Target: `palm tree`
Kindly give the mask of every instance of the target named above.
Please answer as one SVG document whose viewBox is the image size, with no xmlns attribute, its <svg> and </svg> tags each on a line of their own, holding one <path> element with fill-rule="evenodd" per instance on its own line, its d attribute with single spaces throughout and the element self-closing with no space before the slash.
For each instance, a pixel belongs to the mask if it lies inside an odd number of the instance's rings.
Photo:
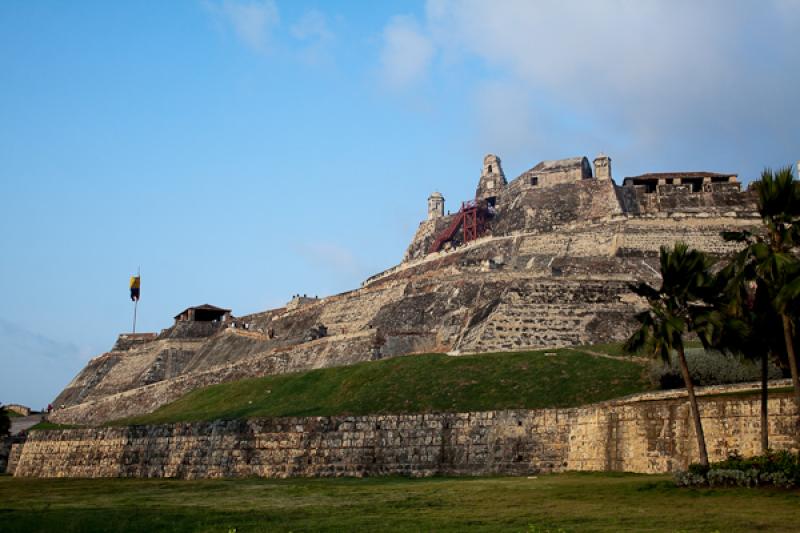
<svg viewBox="0 0 800 533">
<path fill-rule="evenodd" d="M 747 263 L 747 249 L 734 256 L 732 260 L 717 276 L 725 287 L 719 300 L 714 303 L 715 308 L 727 316 L 723 335 L 711 345 L 716 349 L 731 353 L 737 353 L 760 362 L 760 372 L 761 384 L 760 407 L 761 448 L 764 455 L 769 449 L 768 402 L 768 383 L 770 359 L 780 360 L 785 358 L 785 346 L 780 318 L 775 310 L 768 289 L 762 280 L 758 280 Z"/>
<path fill-rule="evenodd" d="M 765 230 L 763 235 L 756 235 L 747 231 L 722 233 L 726 240 L 746 243 L 746 246 L 734 261 L 739 272 L 739 283 L 757 283 L 756 299 L 766 296 L 779 321 L 785 357 L 791 372 L 794 394 L 798 412 L 798 438 L 800 438 L 800 376 L 794 347 L 795 321 L 800 293 L 800 267 L 795 249 L 800 240 L 800 182 L 794 179 L 791 165 L 774 172 L 769 168 L 762 172 L 761 179 L 753 184 L 758 196 L 758 208 Z"/>
<path fill-rule="evenodd" d="M 637 352 L 646 346 L 652 349 L 653 355 L 668 363 L 673 352 L 677 354 L 679 364 L 689 399 L 701 464 L 708 466 L 708 458 L 703 429 L 694 388 L 685 355 L 683 337 L 690 332 L 697 333 L 705 345 L 711 343 L 721 330 L 719 313 L 703 300 L 715 289 L 714 277 L 709 272 L 712 262 L 708 256 L 697 250 L 689 250 L 686 244 L 677 242 L 672 250 L 662 245 L 660 252 L 661 287 L 657 290 L 645 283 L 632 286 L 634 292 L 648 301 L 649 308 L 636 316 L 640 326 L 625 343 L 625 350 L 630 353 Z"/>
</svg>

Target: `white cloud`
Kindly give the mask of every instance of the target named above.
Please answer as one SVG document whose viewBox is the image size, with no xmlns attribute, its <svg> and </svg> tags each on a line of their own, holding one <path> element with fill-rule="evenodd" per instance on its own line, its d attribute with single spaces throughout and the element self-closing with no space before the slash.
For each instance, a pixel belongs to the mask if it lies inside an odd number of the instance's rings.
<svg viewBox="0 0 800 533">
<path fill-rule="evenodd" d="M 327 41 L 332 40 L 334 36 L 328 25 L 326 17 L 323 13 L 315 9 L 311 9 L 306 11 L 298 21 L 292 26 L 290 31 L 295 38 L 302 40 L 312 40 Z"/>
<path fill-rule="evenodd" d="M 0 318 L 0 353 L 3 357 L 2 361 L 7 371 L 0 373 L 0 390 L 3 396 L 0 403 L 21 403 L 37 409 L 47 405 L 70 381 L 86 359 L 80 357 L 78 348 L 72 344 L 58 341 L 33 332 L 19 325 Z"/>
<path fill-rule="evenodd" d="M 223 0 L 219 2 L 208 2 L 204 4 L 208 10 L 231 27 L 236 35 L 242 42 L 255 51 L 263 53 L 269 51 L 271 34 L 272 30 L 279 23 L 279 15 L 277 7 L 273 0 Z"/>
<path fill-rule="evenodd" d="M 474 95 L 478 142 L 513 150 L 522 142 L 568 143 L 567 152 L 596 148 L 577 146 L 578 141 L 615 138 L 603 148 L 631 160 L 653 161 L 656 156 L 666 158 L 671 150 L 702 162 L 711 152 L 731 153 L 731 146 L 742 142 L 742 130 L 761 131 L 773 139 L 769 142 L 751 135 L 751 144 L 764 143 L 764 150 L 753 147 L 749 155 L 737 154 L 739 166 L 747 156 L 765 158 L 765 151 L 797 144 L 800 136 L 785 118 L 800 115 L 800 100 L 796 96 L 800 59 L 796 46 L 800 0 L 753 2 L 747 0 L 646 2 L 625 0 L 594 1 L 518 0 L 427 0 L 424 24 L 418 25 L 409 18 L 392 19 L 385 28 L 384 70 L 396 70 L 394 85 L 407 87 L 424 79 L 435 53 L 451 61 L 479 59 L 488 69 L 467 90 Z"/>
<path fill-rule="evenodd" d="M 297 251 L 305 258 L 316 268 L 329 273 L 348 277 L 360 274 L 362 269 L 355 255 L 348 249 L 335 243 L 321 242 L 304 244 L 297 247 Z"/>
<path fill-rule="evenodd" d="M 329 64 L 333 62 L 332 47 L 335 40 L 335 34 L 330 28 L 325 14 L 315 9 L 308 9 L 290 29 L 291 36 L 305 44 L 299 49 L 298 56 L 303 62 L 313 65 Z"/>
<path fill-rule="evenodd" d="M 381 54 L 382 71 L 382 78 L 388 86 L 396 89 L 408 87 L 422 79 L 428 71 L 434 55 L 434 46 L 430 38 L 423 33 L 415 19 L 409 16 L 397 16 L 392 18 L 384 29 L 383 36 L 383 46 Z"/>
</svg>

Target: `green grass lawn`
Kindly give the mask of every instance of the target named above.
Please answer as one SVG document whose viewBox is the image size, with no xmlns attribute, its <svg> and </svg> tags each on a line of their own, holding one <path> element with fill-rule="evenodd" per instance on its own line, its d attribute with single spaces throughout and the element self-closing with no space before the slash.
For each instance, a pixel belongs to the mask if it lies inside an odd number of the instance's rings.
<svg viewBox="0 0 800 533">
<path fill-rule="evenodd" d="M 81 427 L 82 426 L 67 424 L 59 424 L 48 421 L 41 421 L 34 425 L 35 426 L 30 427 L 28 431 L 42 430 L 59 429 L 69 429 Z"/>
<path fill-rule="evenodd" d="M 706 532 L 797 531 L 800 492 L 769 489 L 676 489 L 668 476 L 572 473 L 529 478 L 448 478 L 294 479 L 288 480 L 240 479 L 190 481 L 127 479 L 85 480 L 0 478 L 0 530 L 5 532 L 160 531 L 244 532 L 273 531 L 478 531 L 554 532 L 619 531 L 691 531 Z"/>
<path fill-rule="evenodd" d="M 508 353 L 453 357 L 437 354 L 407 356 L 347 366 L 251 379 L 217 385 L 194 391 L 148 415 L 114 422 L 118 424 L 169 422 L 274 416 L 313 416 L 318 415 L 481 411 L 494 409 L 564 407 L 584 405 L 651 389 L 644 375 L 644 366 L 635 362 L 591 356 L 573 348 L 548 351 Z"/>
</svg>

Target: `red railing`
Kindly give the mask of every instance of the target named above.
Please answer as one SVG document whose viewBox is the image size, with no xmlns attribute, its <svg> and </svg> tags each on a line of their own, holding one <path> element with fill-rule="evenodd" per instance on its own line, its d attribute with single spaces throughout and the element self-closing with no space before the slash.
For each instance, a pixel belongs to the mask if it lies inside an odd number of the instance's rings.
<svg viewBox="0 0 800 533">
<path fill-rule="evenodd" d="M 485 230 L 485 224 L 487 211 L 485 203 L 476 201 L 463 202 L 461 208 L 450 224 L 435 240 L 430 249 L 429 253 L 438 252 L 443 247 L 445 243 L 452 240 L 455 236 L 459 228 L 463 228 L 463 242 L 465 243 L 476 239 L 482 235 Z"/>
</svg>

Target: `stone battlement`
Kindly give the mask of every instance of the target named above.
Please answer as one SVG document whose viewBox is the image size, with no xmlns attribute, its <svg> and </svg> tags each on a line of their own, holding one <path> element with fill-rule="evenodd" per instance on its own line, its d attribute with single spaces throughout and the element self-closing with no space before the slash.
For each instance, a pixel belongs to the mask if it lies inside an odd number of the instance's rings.
<svg viewBox="0 0 800 533">
<path fill-rule="evenodd" d="M 109 427 L 33 432 L 24 444 L 14 444 L 9 469 L 16 477 L 155 477 L 202 478 L 256 476 L 281 478 L 389 475 L 426 476 L 437 475 L 527 475 L 566 471 L 614 471 L 659 473 L 683 470 L 698 458 L 689 404 L 675 391 L 641 398 L 632 398 L 573 408 L 395 415 L 270 418 L 125 427 Z M 702 389 L 699 404 L 710 460 L 722 460 L 732 453 L 752 456 L 760 450 L 759 397 L 703 397 Z M 769 402 L 770 443 L 775 450 L 795 450 L 795 407 L 790 395 L 771 395 Z"/>
<path fill-rule="evenodd" d="M 587 157 L 577 157 L 561 160 L 540 162 L 510 182 L 506 182 L 499 158 L 493 155 L 486 156 L 475 199 L 489 205 L 491 218 L 483 231 L 495 237 L 511 235 L 521 232 L 551 232 L 567 224 L 603 221 L 618 215 L 630 217 L 651 216 L 697 215 L 710 217 L 734 214 L 752 218 L 756 211 L 755 196 L 751 191 L 742 191 L 736 175 L 707 172 L 680 172 L 656 173 L 624 178 L 622 186 L 615 185 L 611 175 L 611 158 L 602 154 L 594 159 L 595 173 Z M 431 243 L 451 229 L 460 214 L 444 215 L 444 198 L 437 192 L 429 198 L 428 217 L 421 224 L 403 260 L 409 261 L 431 253 Z M 454 246 L 462 245 L 473 237 L 467 233 L 456 231 L 447 239 Z"/>
<path fill-rule="evenodd" d="M 111 351 L 126 351 L 134 347 L 156 340 L 159 335 L 155 333 L 125 333 L 120 334 Z"/>
</svg>

